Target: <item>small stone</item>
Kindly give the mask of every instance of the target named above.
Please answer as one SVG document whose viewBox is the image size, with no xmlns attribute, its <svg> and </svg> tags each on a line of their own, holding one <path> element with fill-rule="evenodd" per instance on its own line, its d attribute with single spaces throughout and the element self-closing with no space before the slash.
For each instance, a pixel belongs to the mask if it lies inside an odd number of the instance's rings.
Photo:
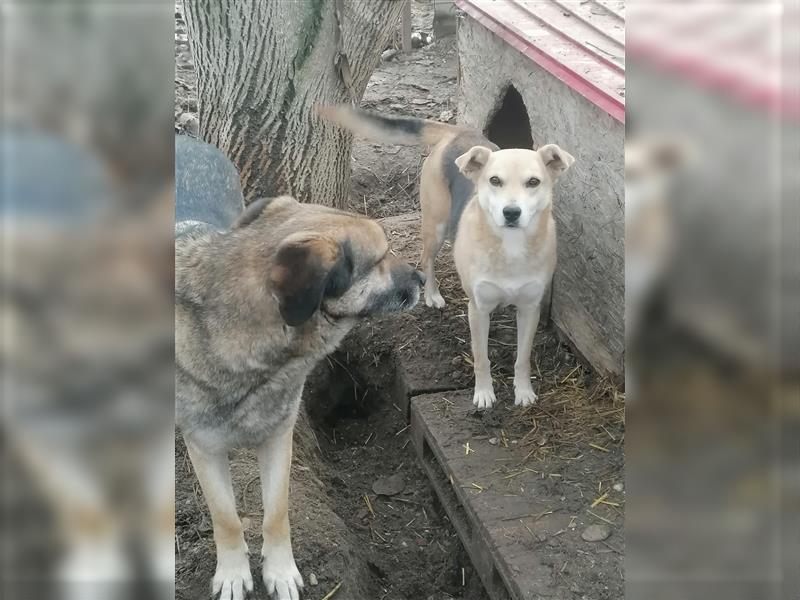
<svg viewBox="0 0 800 600">
<path fill-rule="evenodd" d="M 492 445 L 498 445 L 499 441 L 497 437 L 492 437 L 487 441 Z"/>
<path fill-rule="evenodd" d="M 623 492 L 624 490 L 624 484 L 620 482 L 619 483 L 615 483 L 612 487 L 613 490 L 617 492 Z"/>
<path fill-rule="evenodd" d="M 519 443 L 518 440 L 512 440 L 511 443 L 513 445 L 517 445 Z"/>
<path fill-rule="evenodd" d="M 430 102 L 428 101 L 430 100 L 424 99 L 415 98 L 411 100 L 411 103 L 415 105 L 426 105 Z"/>
<path fill-rule="evenodd" d="M 315 574 L 314 573 L 310 573 L 308 579 L 309 584 L 312 586 L 317 586 L 318 584 L 318 580 Z"/>
<path fill-rule="evenodd" d="M 448 122 L 452 120 L 454 116 L 454 115 L 453 111 L 449 110 L 444 110 L 440 113 L 439 117 L 439 121 L 444 122 Z"/>
<path fill-rule="evenodd" d="M 242 529 L 246 531 L 250 529 L 252 526 L 252 521 L 249 517 L 245 517 L 241 519 L 241 521 Z"/>
<path fill-rule="evenodd" d="M 581 534 L 582 539 L 588 542 L 597 542 L 605 540 L 611 535 L 611 531 L 607 526 L 594 524 L 587 527 Z"/>
<path fill-rule="evenodd" d="M 189 113 L 183 113 L 178 120 L 178 125 L 180 129 L 193 136 L 197 136 L 199 132 L 199 123 L 196 117 Z"/>
<path fill-rule="evenodd" d="M 373 492 L 379 495 L 391 496 L 396 495 L 401 493 L 405 487 L 405 483 L 402 474 L 398 473 L 389 477 L 381 478 L 375 481 L 372 486 Z"/>
<path fill-rule="evenodd" d="M 389 49 L 384 51 L 381 55 L 381 60 L 385 61 L 389 61 L 397 55 L 397 50 L 395 49 Z"/>
</svg>

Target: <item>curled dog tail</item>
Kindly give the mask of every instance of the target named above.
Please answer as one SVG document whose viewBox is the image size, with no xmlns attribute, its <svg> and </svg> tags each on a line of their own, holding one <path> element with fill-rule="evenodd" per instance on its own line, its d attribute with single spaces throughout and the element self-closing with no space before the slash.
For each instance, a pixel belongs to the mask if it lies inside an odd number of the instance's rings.
<svg viewBox="0 0 800 600">
<path fill-rule="evenodd" d="M 344 105 L 335 105 L 331 106 L 315 106 L 315 113 L 325 120 L 350 131 L 356 135 L 373 141 L 403 145 L 433 145 L 446 138 L 462 131 L 461 127 L 449 125 L 434 121 L 414 118 L 387 116 Z"/>
</svg>

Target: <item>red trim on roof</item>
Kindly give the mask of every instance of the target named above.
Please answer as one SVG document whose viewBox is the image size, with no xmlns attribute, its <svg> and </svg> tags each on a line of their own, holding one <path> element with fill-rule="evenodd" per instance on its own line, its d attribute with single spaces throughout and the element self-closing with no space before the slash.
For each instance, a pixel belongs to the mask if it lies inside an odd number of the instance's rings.
<svg viewBox="0 0 800 600">
<path fill-rule="evenodd" d="M 556 57 L 549 54 L 530 40 L 518 29 L 509 23 L 504 22 L 494 16 L 491 11 L 483 8 L 478 0 L 455 0 L 455 5 L 475 20 L 582 96 L 600 108 L 621 123 L 625 123 L 625 99 L 615 93 L 606 90 L 574 70 Z M 589 55 L 595 62 L 599 57 L 582 44 L 577 43 L 573 38 L 551 24 L 547 24 L 548 29 L 553 30 L 556 34 L 574 44 L 585 54 Z M 540 24 L 542 19 L 537 17 L 526 7 L 518 7 L 535 17 Z M 607 59 L 600 59 L 605 69 L 609 67 Z M 625 73 L 618 65 L 614 65 L 614 71 Z M 490 2 L 486 7 L 491 8 Z"/>
</svg>

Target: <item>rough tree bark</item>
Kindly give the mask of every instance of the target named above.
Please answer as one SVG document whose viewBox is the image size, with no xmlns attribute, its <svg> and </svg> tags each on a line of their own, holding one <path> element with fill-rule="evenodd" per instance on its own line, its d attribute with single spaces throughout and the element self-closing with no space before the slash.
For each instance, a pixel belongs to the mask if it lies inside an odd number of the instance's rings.
<svg viewBox="0 0 800 600">
<path fill-rule="evenodd" d="M 315 103 L 349 102 L 350 94 L 333 62 L 337 53 L 335 3 L 331 0 L 256 0 L 229 2 L 214 0 L 183 0 L 192 53 L 198 76 L 198 107 L 201 138 L 225 151 L 239 169 L 246 201 L 286 193 L 301 200 L 342 207 L 349 190 L 351 137 L 317 120 L 311 111 Z M 363 94 L 369 78 L 397 24 L 403 0 L 358 0 L 343 2 L 342 42 L 352 73 L 352 89 L 358 101 Z"/>
</svg>

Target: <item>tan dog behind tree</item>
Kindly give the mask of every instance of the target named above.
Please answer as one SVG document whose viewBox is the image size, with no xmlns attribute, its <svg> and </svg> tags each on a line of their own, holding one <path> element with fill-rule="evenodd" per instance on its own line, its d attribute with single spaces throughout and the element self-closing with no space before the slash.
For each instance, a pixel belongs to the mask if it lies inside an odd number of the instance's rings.
<svg viewBox="0 0 800 600">
<path fill-rule="evenodd" d="M 556 232 L 551 212 L 553 191 L 556 181 L 574 163 L 574 158 L 556 145 L 548 144 L 536 150 L 512 149 L 500 150 L 476 130 L 424 120 L 384 116 L 345 106 L 317 108 L 321 117 L 366 138 L 388 143 L 433 146 L 422 167 L 420 190 L 422 217 L 422 266 L 426 275 L 425 298 L 426 305 L 441 308 L 444 304 L 434 273 L 435 258 L 447 237 L 454 238 L 454 260 L 465 292 L 469 299 L 469 317 L 475 373 L 474 404 L 480 408 L 490 408 L 495 401 L 488 356 L 488 336 L 491 313 L 498 307 L 511 304 L 517 307 L 518 346 L 515 367 L 515 404 L 527 406 L 537 399 L 530 380 L 530 355 L 543 299 L 552 279 L 556 260 Z"/>
</svg>

